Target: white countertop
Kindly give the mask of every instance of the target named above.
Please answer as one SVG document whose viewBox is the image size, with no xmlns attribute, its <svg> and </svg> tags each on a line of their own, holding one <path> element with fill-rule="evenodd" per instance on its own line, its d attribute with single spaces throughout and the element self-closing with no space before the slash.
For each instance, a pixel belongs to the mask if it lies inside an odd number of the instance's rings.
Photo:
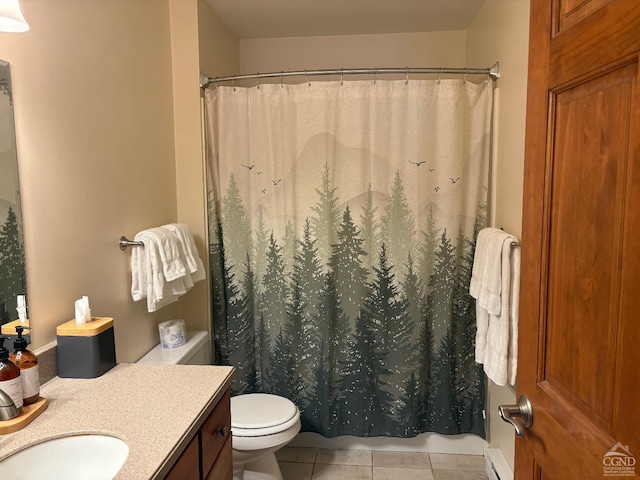
<svg viewBox="0 0 640 480">
<path fill-rule="evenodd" d="M 42 387 L 40 394 L 48 400 L 48 408 L 30 424 L 18 432 L 0 436 L 0 460 L 23 448 L 49 439 L 76 434 L 100 433 L 117 437 L 126 442 L 130 450 L 126 462 L 115 479 L 145 480 L 164 478 L 192 435 L 206 419 L 230 384 L 234 368 L 218 366 L 119 364 L 102 376 L 94 379 L 81 379 L 55 378 Z"/>
</svg>

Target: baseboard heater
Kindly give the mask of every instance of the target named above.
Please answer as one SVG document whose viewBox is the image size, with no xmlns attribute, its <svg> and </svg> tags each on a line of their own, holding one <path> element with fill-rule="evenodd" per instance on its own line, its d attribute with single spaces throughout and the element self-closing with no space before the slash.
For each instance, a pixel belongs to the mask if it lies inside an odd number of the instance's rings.
<svg viewBox="0 0 640 480">
<path fill-rule="evenodd" d="M 489 479 L 490 480 L 513 480 L 513 473 L 502 452 L 498 449 L 487 448 L 485 452 L 486 466 L 486 473 Z"/>
</svg>

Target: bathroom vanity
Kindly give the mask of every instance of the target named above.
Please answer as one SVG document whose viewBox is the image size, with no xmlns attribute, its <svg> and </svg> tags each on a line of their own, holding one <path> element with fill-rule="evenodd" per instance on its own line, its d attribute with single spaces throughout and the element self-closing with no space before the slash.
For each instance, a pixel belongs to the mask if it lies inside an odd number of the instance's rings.
<svg viewBox="0 0 640 480">
<path fill-rule="evenodd" d="M 130 447 L 127 459 L 115 478 L 130 480 L 162 479 L 166 478 L 195 479 L 225 480 L 231 477 L 232 465 L 230 428 L 229 387 L 234 368 L 218 366 L 120 364 L 96 379 L 55 378 L 41 387 L 41 396 L 48 398 L 48 409 L 28 426 L 17 432 L 0 436 L 0 461 L 14 453 L 34 444 L 54 438 L 73 435 L 98 434 L 113 436 L 122 440 Z"/>
</svg>

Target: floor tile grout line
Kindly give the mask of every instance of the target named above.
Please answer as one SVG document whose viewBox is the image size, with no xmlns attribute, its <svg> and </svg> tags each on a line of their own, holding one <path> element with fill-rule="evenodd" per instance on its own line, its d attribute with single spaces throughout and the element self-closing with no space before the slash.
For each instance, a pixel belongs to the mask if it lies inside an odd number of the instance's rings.
<svg viewBox="0 0 640 480">
<path fill-rule="evenodd" d="M 320 471 L 316 469 L 317 465 L 336 466 L 344 466 L 361 467 L 366 466 L 370 467 L 371 478 L 373 477 L 375 466 L 373 460 L 375 450 L 368 450 L 371 456 L 371 465 L 361 465 L 350 463 L 319 463 L 318 460 L 319 449 L 314 449 L 313 462 L 289 460 L 288 463 L 294 463 L 311 464 L 311 476 L 308 480 L 313 480 L 313 476 Z M 431 454 L 429 454 L 429 463 L 427 467 L 417 466 L 389 466 L 379 465 L 376 467 L 387 468 L 410 468 L 420 470 L 428 470 L 432 478 L 435 478 L 435 470 L 455 471 L 471 473 L 484 473 L 484 469 L 475 470 L 467 470 L 466 468 L 434 469 L 434 466 L 432 462 Z M 449 454 L 451 455 L 471 457 L 482 457 L 482 455 L 464 454 Z"/>
</svg>

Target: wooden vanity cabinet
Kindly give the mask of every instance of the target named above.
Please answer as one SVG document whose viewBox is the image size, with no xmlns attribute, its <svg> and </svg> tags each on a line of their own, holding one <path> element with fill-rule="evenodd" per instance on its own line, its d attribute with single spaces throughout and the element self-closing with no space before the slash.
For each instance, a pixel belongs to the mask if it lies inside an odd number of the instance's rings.
<svg viewBox="0 0 640 480">
<path fill-rule="evenodd" d="M 169 473 L 165 478 L 167 480 L 201 480 L 200 473 L 200 436 L 198 431 Z"/>
<path fill-rule="evenodd" d="M 200 430 L 201 440 L 201 459 L 203 478 L 207 480 L 223 480 L 227 478 L 232 479 L 232 474 L 227 477 L 223 476 L 211 476 L 210 474 L 214 468 L 214 464 L 221 463 L 220 460 L 228 458 L 228 462 L 222 462 L 229 466 L 230 471 L 232 471 L 231 442 L 230 390 L 227 390 L 217 406 L 205 422 Z"/>
<path fill-rule="evenodd" d="M 167 480 L 232 480 L 232 461 L 231 424 L 230 413 L 230 392 L 227 390 L 198 432 L 194 436 L 185 450 L 165 478 Z"/>
<path fill-rule="evenodd" d="M 213 465 L 208 475 L 204 476 L 205 480 L 228 480 L 232 479 L 233 475 L 232 452 L 232 445 L 231 436 L 229 435 L 223 446 L 217 461 Z M 221 458 L 228 459 L 228 461 L 220 461 Z"/>
</svg>

